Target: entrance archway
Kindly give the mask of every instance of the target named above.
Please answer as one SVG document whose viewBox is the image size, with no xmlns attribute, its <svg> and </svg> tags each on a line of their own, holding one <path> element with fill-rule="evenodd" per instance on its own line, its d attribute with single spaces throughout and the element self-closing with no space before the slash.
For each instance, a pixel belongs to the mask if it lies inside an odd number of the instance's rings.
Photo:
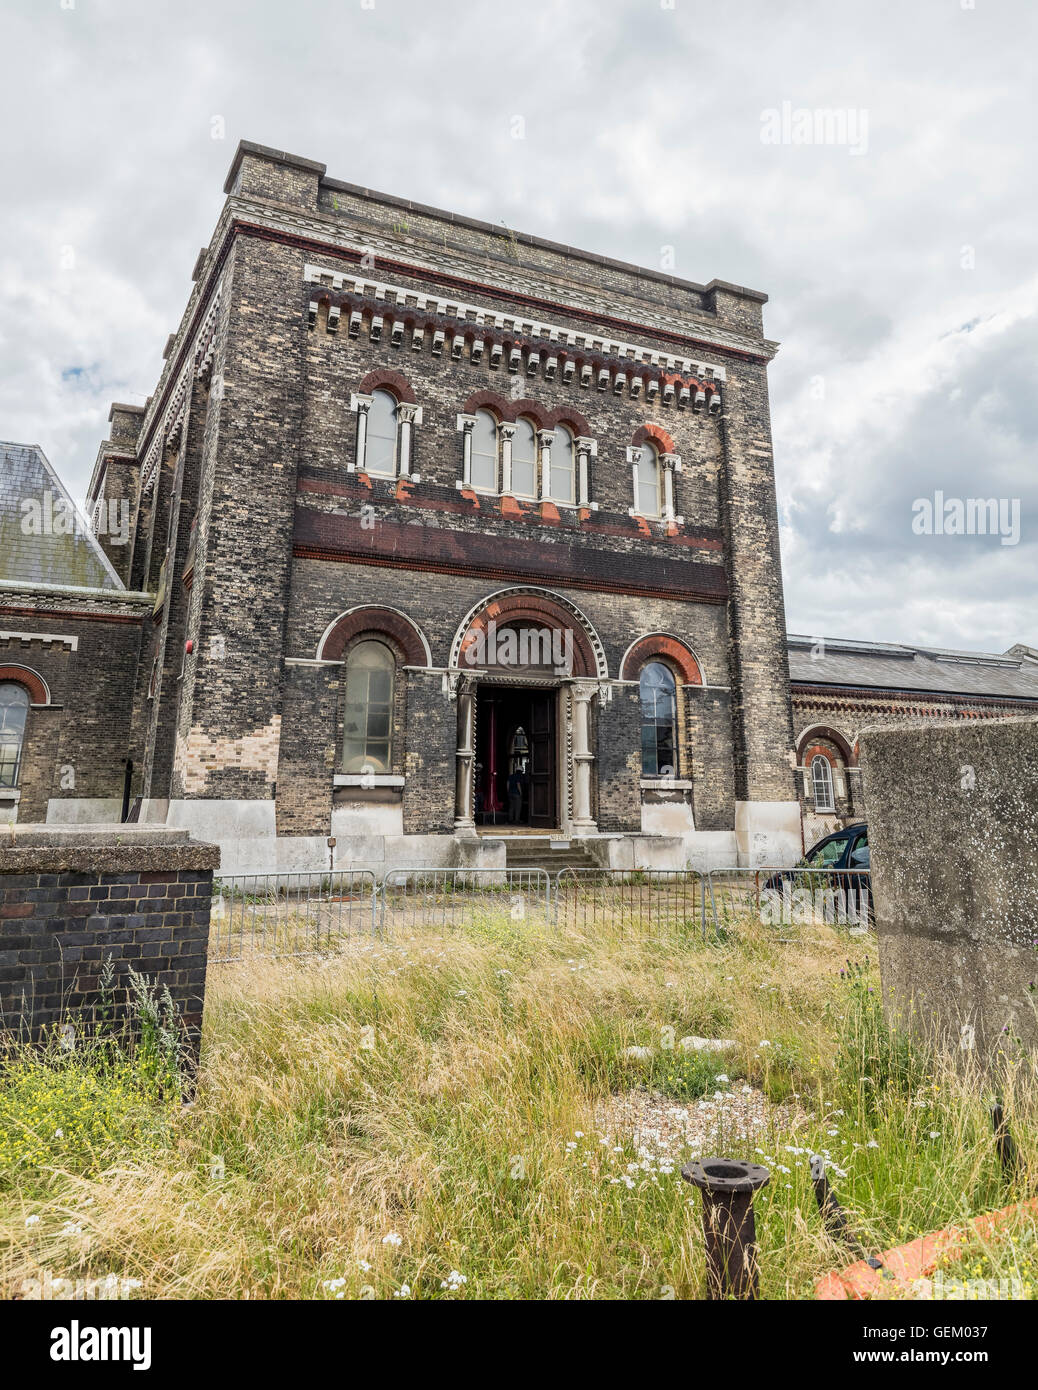
<svg viewBox="0 0 1038 1390">
<path fill-rule="evenodd" d="M 608 672 L 604 649 L 591 623 L 575 604 L 544 589 L 518 587 L 493 594 L 470 610 L 456 631 L 450 658 L 458 693 L 458 733 L 455 824 L 459 833 L 472 834 L 478 829 L 565 830 L 586 835 L 596 829 L 591 813 L 593 766 L 590 706 Z"/>
</svg>

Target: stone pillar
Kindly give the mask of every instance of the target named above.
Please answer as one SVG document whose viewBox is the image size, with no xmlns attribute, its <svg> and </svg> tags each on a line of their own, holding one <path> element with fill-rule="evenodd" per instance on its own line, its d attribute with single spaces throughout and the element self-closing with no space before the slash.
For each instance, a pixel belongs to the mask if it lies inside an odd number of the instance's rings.
<svg viewBox="0 0 1038 1390">
<path fill-rule="evenodd" d="M 638 471 L 641 452 L 641 448 L 629 448 L 628 455 L 631 464 L 632 484 L 632 514 L 637 514 L 639 510 L 639 502 Z"/>
<path fill-rule="evenodd" d="M 575 834 L 590 834 L 597 829 L 591 810 L 591 782 L 594 757 L 590 744 L 590 703 L 596 692 L 597 686 L 595 682 L 574 682 L 570 688 L 572 720 L 572 784 L 573 790 L 571 827 Z"/>
<path fill-rule="evenodd" d="M 456 787 L 455 834 L 475 835 L 475 825 L 473 813 L 474 795 L 475 727 L 475 708 L 476 688 L 474 680 L 462 677 L 459 683 L 457 693 L 458 712 L 457 721 Z"/>
<path fill-rule="evenodd" d="M 463 465 L 462 486 L 467 489 L 471 487 L 472 457 L 472 438 L 475 421 L 475 416 L 458 415 L 458 425 L 463 433 Z"/>
<path fill-rule="evenodd" d="M 673 522 L 675 518 L 674 493 L 674 487 L 673 476 L 678 459 L 675 454 L 664 454 L 661 459 L 663 490 L 663 516 L 665 520 Z"/>
<path fill-rule="evenodd" d="M 411 404 L 401 403 L 398 407 L 398 416 L 400 433 L 399 456 L 399 475 L 405 477 L 410 475 L 411 469 L 413 429 L 417 412 L 417 407 Z"/>
<path fill-rule="evenodd" d="M 539 496 L 541 500 L 548 500 L 551 495 L 550 486 L 551 448 L 554 438 L 554 430 L 542 430 L 537 432 L 537 437 L 540 453 L 540 479 Z"/>
<path fill-rule="evenodd" d="M 501 449 L 501 494 L 510 494 L 512 487 L 512 441 L 516 426 L 512 424 L 504 424 L 500 425 Z"/>
<path fill-rule="evenodd" d="M 358 415 L 355 460 L 348 461 L 348 471 L 364 470 L 366 459 L 366 449 L 367 417 L 372 401 L 371 397 L 354 396 L 353 405 Z"/>
<path fill-rule="evenodd" d="M 597 445 L 595 440 L 588 437 L 578 437 L 575 442 L 578 462 L 578 483 L 577 500 L 579 505 L 587 506 L 589 502 L 589 459 L 597 454 Z"/>
</svg>

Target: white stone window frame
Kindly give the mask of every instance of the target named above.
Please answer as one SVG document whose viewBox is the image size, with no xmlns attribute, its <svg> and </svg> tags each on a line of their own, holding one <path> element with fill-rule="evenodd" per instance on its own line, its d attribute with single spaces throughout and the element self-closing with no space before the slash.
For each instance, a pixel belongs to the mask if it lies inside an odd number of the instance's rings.
<svg viewBox="0 0 1038 1390">
<path fill-rule="evenodd" d="M 656 457 L 660 475 L 660 512 L 653 516 L 639 509 L 638 467 L 643 449 L 647 445 L 627 446 L 627 461 L 631 468 L 633 505 L 628 509 L 630 517 L 683 526 L 685 519 L 683 515 L 676 515 L 673 474 L 683 472 L 682 458 L 677 453 L 666 453 L 649 443 Z"/>
<path fill-rule="evenodd" d="M 592 437 L 580 435 L 564 421 L 573 438 L 575 501 L 553 498 L 550 489 L 551 463 L 551 447 L 554 441 L 555 429 L 539 429 L 532 417 L 524 416 L 533 428 L 535 441 L 535 487 L 532 493 L 521 493 L 512 487 L 512 442 L 518 422 L 498 421 L 497 489 L 477 488 L 472 482 L 472 437 L 477 417 L 473 414 L 457 414 L 455 427 L 463 436 L 462 477 L 456 481 L 455 488 L 489 496 L 509 496 L 519 501 L 538 502 L 550 501 L 554 506 L 576 510 L 598 510 L 598 503 L 589 499 L 589 460 L 598 456 L 598 441 Z"/>
<path fill-rule="evenodd" d="M 816 814 L 834 814 L 836 810 L 833 768 L 831 760 L 822 753 L 818 753 L 812 758 L 809 766 L 813 809 Z M 815 768 L 824 765 L 824 771 L 821 777 L 816 776 Z M 819 795 L 820 789 L 824 794 L 821 801 Z"/>
<path fill-rule="evenodd" d="M 456 480 L 455 485 L 459 492 L 463 490 L 486 496 L 504 496 L 506 441 L 507 437 L 508 468 L 510 473 L 510 455 L 511 439 L 515 427 L 500 420 L 493 411 L 480 407 L 482 411 L 495 419 L 497 440 L 495 473 L 498 486 L 490 489 L 476 486 L 472 481 L 472 442 L 477 412 L 470 414 L 458 414 L 456 418 L 456 430 L 462 434 L 462 477 Z"/>
<path fill-rule="evenodd" d="M 371 474 L 371 476 L 392 479 L 408 478 L 413 483 L 421 483 L 421 474 L 413 472 L 415 429 L 423 424 L 423 408 L 413 403 L 402 401 L 388 385 L 375 388 L 393 396 L 397 403 L 397 441 L 395 470 L 393 474 Z M 354 457 L 348 461 L 347 472 L 366 472 L 367 416 L 373 402 L 374 392 L 368 394 L 350 393 L 350 411 L 358 416 Z"/>
</svg>

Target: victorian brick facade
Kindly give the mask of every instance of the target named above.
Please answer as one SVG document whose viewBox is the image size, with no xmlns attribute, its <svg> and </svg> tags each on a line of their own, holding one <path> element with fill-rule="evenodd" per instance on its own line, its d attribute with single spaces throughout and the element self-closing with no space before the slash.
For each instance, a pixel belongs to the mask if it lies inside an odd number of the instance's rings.
<svg viewBox="0 0 1038 1390">
<path fill-rule="evenodd" d="M 110 799 L 129 793 L 130 818 L 190 828 L 223 848 L 223 871 L 328 867 L 330 837 L 337 865 L 500 863 L 508 829 L 586 840 L 599 862 L 675 865 L 789 861 L 800 849 L 766 370 L 776 346 L 763 336 L 761 294 L 720 281 L 701 286 L 343 184 L 314 162 L 244 143 L 234 157 L 219 225 L 195 265 L 193 289 L 154 393 L 144 410 L 115 406 L 89 491 L 95 514 L 131 499 L 131 541 L 103 547 L 135 612 L 108 653 L 80 663 L 95 721 L 108 724 L 115 756 L 97 772 Z M 55 787 L 46 744 L 28 738 L 24 776 L 36 815 L 58 820 L 91 814 L 76 789 Z M 508 642 L 541 633 L 554 654 L 509 655 Z"/>
</svg>

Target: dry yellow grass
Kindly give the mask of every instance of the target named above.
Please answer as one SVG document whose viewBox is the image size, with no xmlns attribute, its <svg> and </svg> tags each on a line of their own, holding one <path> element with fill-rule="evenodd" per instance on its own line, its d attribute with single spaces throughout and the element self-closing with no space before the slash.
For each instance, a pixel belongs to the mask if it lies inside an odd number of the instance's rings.
<svg viewBox="0 0 1038 1390">
<path fill-rule="evenodd" d="M 751 1081 L 777 1102 L 798 1098 L 748 1151 L 736 1133 L 724 1136 L 730 1155 L 769 1163 L 774 1178 L 757 1203 L 765 1297 L 810 1297 L 815 1277 L 849 1258 L 821 1232 L 807 1173 L 807 1151 L 829 1149 L 837 1186 L 865 1236 L 883 1245 L 1001 1200 L 982 1098 L 946 1076 L 905 1078 L 878 1054 L 868 977 L 840 981 L 844 958 L 869 946 L 823 927 L 786 946 L 749 922 L 723 944 L 704 945 L 694 932 L 661 941 L 628 929 L 621 935 L 513 923 L 502 913 L 457 933 L 355 943 L 341 953 L 304 961 L 266 960 L 211 968 L 202 1069 L 196 1098 L 160 1145 L 109 1157 L 99 1173 L 23 1173 L 0 1190 L 0 1294 L 14 1296 L 33 1278 L 117 1276 L 140 1281 L 140 1296 L 168 1298 L 388 1297 L 585 1298 L 701 1297 L 703 1280 L 699 1200 L 677 1171 L 694 1152 L 638 1151 L 633 1136 L 606 1135 L 594 1119 L 605 1097 L 647 1084 L 692 1107 Z M 686 1034 L 733 1037 L 740 1046 L 709 1065 L 668 1045 Z M 626 1057 L 631 1046 L 653 1048 L 650 1063 Z M 891 1076 L 860 1080 L 885 1065 Z"/>
</svg>

